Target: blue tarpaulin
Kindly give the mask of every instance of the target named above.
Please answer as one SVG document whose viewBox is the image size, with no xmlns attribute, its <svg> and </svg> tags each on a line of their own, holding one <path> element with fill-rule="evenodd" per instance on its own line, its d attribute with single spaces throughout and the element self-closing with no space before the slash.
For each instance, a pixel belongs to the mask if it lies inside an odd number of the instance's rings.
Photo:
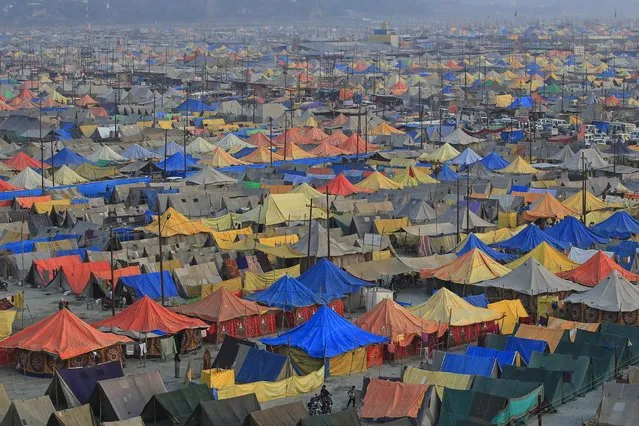
<svg viewBox="0 0 639 426">
<path fill-rule="evenodd" d="M 287 362 L 287 356 L 277 354 L 255 347 L 250 348 L 238 373 L 235 379 L 236 383 L 250 383 L 262 381 L 274 382 L 283 379 L 282 374 L 282 370 L 286 368 Z"/>
<path fill-rule="evenodd" d="M 515 351 L 519 352 L 522 359 L 527 365 L 533 352 L 545 352 L 548 343 L 544 341 L 517 337 L 513 336 L 508 336 L 504 350 L 509 351 Z"/>
<path fill-rule="evenodd" d="M 151 177 L 141 177 L 139 178 L 131 178 L 115 179 L 86 183 L 77 185 L 77 190 L 84 196 L 90 198 L 104 197 L 106 199 L 110 198 L 115 187 L 119 185 L 134 184 L 138 183 L 142 184 L 151 183 Z"/>
<path fill-rule="evenodd" d="M 501 136 L 502 141 L 511 143 L 515 143 L 523 139 L 524 137 L 524 133 L 523 129 L 515 129 L 511 130 L 508 130 L 502 131 L 500 136 Z"/>
<path fill-rule="evenodd" d="M 184 171 L 185 163 L 185 158 L 182 152 L 180 151 L 172 155 L 166 159 L 166 171 L 169 172 L 180 172 Z M 193 169 L 197 162 L 190 154 L 187 154 L 186 159 L 186 169 L 189 170 Z M 157 167 L 163 171 L 165 168 L 165 161 L 157 162 Z"/>
<path fill-rule="evenodd" d="M 627 239 L 634 235 L 639 234 L 639 221 L 630 215 L 625 211 L 618 211 L 602 222 L 591 227 L 590 230 L 602 236 L 610 238 L 621 239 Z"/>
<path fill-rule="evenodd" d="M 450 352 L 445 354 L 439 371 L 461 374 L 476 375 L 488 377 L 492 376 L 497 362 L 496 358 L 472 356 Z"/>
<path fill-rule="evenodd" d="M 373 344 L 386 343 L 388 339 L 365 331 L 340 316 L 330 308 L 322 306 L 307 322 L 274 338 L 264 338 L 260 340 L 263 344 L 274 346 L 288 345 L 302 350 L 313 358 L 334 357 L 361 347 Z"/>
<path fill-rule="evenodd" d="M 184 153 L 184 147 L 179 145 L 174 141 L 169 141 L 166 145 L 166 154 L 167 158 L 177 153 Z M 153 150 L 159 157 L 163 159 L 165 154 L 165 146 L 163 145 Z"/>
<path fill-rule="evenodd" d="M 495 260 L 499 262 L 510 262 L 516 259 L 516 256 L 508 254 L 502 253 L 492 248 L 485 243 L 477 237 L 472 232 L 466 239 L 464 244 L 461 248 L 456 251 L 457 256 L 461 256 L 465 254 L 475 248 L 479 249 L 489 256 Z"/>
<path fill-rule="evenodd" d="M 537 226 L 531 223 L 525 228 L 517 234 L 509 239 L 493 244 L 492 247 L 506 249 L 522 253 L 526 253 L 532 250 L 544 241 L 560 251 L 566 249 L 570 246 L 569 242 L 556 239 L 543 231 Z"/>
<path fill-rule="evenodd" d="M 514 365 L 516 360 L 517 355 L 517 351 L 500 350 L 475 346 L 467 346 L 465 354 L 469 356 L 488 358 L 493 359 L 497 359 L 498 364 L 501 369 L 505 365 Z"/>
<path fill-rule="evenodd" d="M 492 152 L 479 161 L 486 169 L 491 170 L 497 170 L 505 168 L 509 163 L 505 160 L 496 152 Z"/>
<path fill-rule="evenodd" d="M 441 168 L 438 174 L 437 173 L 436 179 L 440 181 L 455 181 L 460 178 L 459 174 L 455 173 L 448 165 L 444 164 Z"/>
<path fill-rule="evenodd" d="M 250 295 L 246 296 L 246 299 L 255 301 L 267 306 L 275 307 L 289 311 L 295 308 L 316 305 L 323 305 L 327 303 L 325 299 L 305 286 L 296 279 L 287 274 L 279 279 L 268 288 Z"/>
<path fill-rule="evenodd" d="M 78 166 L 85 163 L 93 163 L 82 156 L 65 147 L 61 150 L 51 157 L 45 160 L 45 163 L 59 167 L 63 165 L 70 166 Z"/>
<path fill-rule="evenodd" d="M 155 158 L 156 154 L 144 148 L 137 144 L 134 144 L 124 151 L 121 155 L 126 158 L 130 160 L 148 159 Z"/>
<path fill-rule="evenodd" d="M 470 165 L 482 160 L 482 157 L 476 153 L 470 148 L 467 148 L 457 156 L 451 160 L 452 164 L 460 166 L 465 166 Z"/>
<path fill-rule="evenodd" d="M 58 369 L 56 372 L 59 377 L 73 394 L 80 404 L 84 404 L 88 403 L 94 391 L 98 381 L 122 377 L 125 376 L 120 361 L 112 361 L 97 365 L 79 368 Z"/>
<path fill-rule="evenodd" d="M 518 97 L 518 98 L 514 100 L 512 104 L 508 107 L 508 109 L 512 109 L 527 108 L 529 109 L 534 107 L 534 102 L 532 98 L 530 97 Z"/>
<path fill-rule="evenodd" d="M 132 276 L 121 277 L 119 282 L 135 291 L 136 296 L 139 298 L 147 296 L 153 299 L 160 299 L 162 295 L 161 288 L 161 276 L 159 272 L 152 273 Z M 179 297 L 176 286 L 169 271 L 163 271 L 162 275 L 164 279 L 164 294 L 166 298 Z"/>
<path fill-rule="evenodd" d="M 180 104 L 176 109 L 177 111 L 182 112 L 195 112 L 214 111 L 215 109 L 198 99 L 193 99 L 189 98 Z"/>
<path fill-rule="evenodd" d="M 375 285 L 374 284 L 355 277 L 346 272 L 330 261 L 326 258 L 322 258 L 314 265 L 298 278 L 298 281 L 327 300 L 342 298 L 350 293 L 354 293 L 362 287 Z"/>
<path fill-rule="evenodd" d="M 545 233 L 558 240 L 566 242 L 570 242 L 573 246 L 583 249 L 589 249 L 595 244 L 605 244 L 608 242 L 608 238 L 603 237 L 585 227 L 579 220 L 571 216 L 566 216 L 561 222 L 549 228 L 545 229 Z"/>
</svg>

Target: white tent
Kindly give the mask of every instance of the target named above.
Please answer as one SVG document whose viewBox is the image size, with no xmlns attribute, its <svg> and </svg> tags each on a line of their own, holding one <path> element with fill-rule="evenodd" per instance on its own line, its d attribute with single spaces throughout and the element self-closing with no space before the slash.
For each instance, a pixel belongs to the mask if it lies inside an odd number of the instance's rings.
<svg viewBox="0 0 639 426">
<path fill-rule="evenodd" d="M 15 176 L 8 180 L 8 183 L 12 185 L 20 188 L 31 189 L 41 188 L 42 182 L 42 176 L 29 167 L 27 167 Z M 44 186 L 49 187 L 53 185 L 51 181 L 47 179 L 44 179 Z"/>
</svg>

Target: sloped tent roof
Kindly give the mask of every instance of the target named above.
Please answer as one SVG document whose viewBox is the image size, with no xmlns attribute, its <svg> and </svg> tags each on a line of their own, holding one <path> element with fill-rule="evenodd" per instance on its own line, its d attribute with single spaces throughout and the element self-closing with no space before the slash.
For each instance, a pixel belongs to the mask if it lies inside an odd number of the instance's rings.
<svg viewBox="0 0 639 426">
<path fill-rule="evenodd" d="M 132 343 L 128 337 L 116 336 L 96 330 L 76 316 L 67 309 L 63 309 L 16 333 L 0 342 L 0 348 L 7 349 L 21 349 L 36 352 L 44 352 L 55 356 L 63 360 L 69 359 L 100 349 L 120 344 Z"/>
<path fill-rule="evenodd" d="M 467 166 L 482 160 L 482 157 L 470 148 L 466 148 L 463 152 L 451 160 L 451 163 L 458 166 Z"/>
<path fill-rule="evenodd" d="M 617 271 L 626 279 L 634 282 L 639 281 L 639 275 L 626 270 L 621 266 L 611 259 L 601 251 L 599 251 L 587 261 L 570 271 L 562 272 L 557 274 L 559 277 L 570 280 L 589 287 L 596 286 L 613 271 Z"/>
<path fill-rule="evenodd" d="M 179 152 L 174 153 L 167 158 L 157 163 L 157 167 L 163 170 L 166 168 L 166 172 L 179 172 L 184 170 L 185 164 L 185 158 L 182 151 L 177 151 Z M 187 171 L 193 168 L 197 164 L 197 160 L 196 160 L 189 154 L 187 154 L 186 159 L 186 165 Z M 231 164 L 227 164 L 222 167 L 230 165 Z"/>
<path fill-rule="evenodd" d="M 374 419 L 394 419 L 407 417 L 411 419 L 417 419 L 421 412 L 429 386 L 422 384 L 411 384 L 378 379 L 372 379 L 367 388 L 363 406 L 360 412 L 361 418 Z"/>
<path fill-rule="evenodd" d="M 213 395 L 206 384 L 195 384 L 172 391 L 163 393 L 155 394 L 145 406 L 140 415 L 143 421 L 149 424 L 167 423 L 181 425 L 188 419 L 199 404 L 203 402 L 213 400 Z"/>
<path fill-rule="evenodd" d="M 342 298 L 349 294 L 357 292 L 360 288 L 374 285 L 373 283 L 362 280 L 341 269 L 331 261 L 325 258 L 321 259 L 296 279 L 314 292 L 329 300 L 333 299 Z"/>
<path fill-rule="evenodd" d="M 406 187 L 415 187 L 421 184 L 436 183 L 440 182 L 429 175 L 429 174 L 421 170 L 419 167 L 409 166 L 395 174 L 392 180 Z"/>
<path fill-rule="evenodd" d="M 495 250 L 479 239 L 474 233 L 470 233 L 457 247 L 454 251 L 458 256 L 462 256 L 473 249 L 477 248 L 493 259 L 499 262 L 509 262 L 517 258 L 515 255 L 511 255 L 499 252 Z"/>
<path fill-rule="evenodd" d="M 470 135 L 465 132 L 460 128 L 457 128 L 449 134 L 443 137 L 442 140 L 444 142 L 453 145 L 459 145 L 463 146 L 473 144 L 477 144 L 483 140 Z M 432 138 L 430 138 L 434 140 L 438 139 L 439 130 L 436 130 Z"/>
<path fill-rule="evenodd" d="M 525 160 L 521 156 L 517 156 L 509 165 L 502 169 L 495 170 L 498 172 L 504 174 L 533 174 L 539 171 L 533 167 Z"/>
<path fill-rule="evenodd" d="M 216 149 L 216 145 L 212 144 L 201 137 L 197 137 L 197 138 L 190 142 L 186 147 L 186 151 L 190 154 L 194 154 L 198 155 L 211 153 Z"/>
<path fill-rule="evenodd" d="M 523 253 L 530 251 L 544 242 L 545 242 L 558 249 L 567 249 L 570 243 L 558 240 L 542 231 L 537 225 L 530 223 L 527 227 L 509 239 L 499 242 L 493 244 L 494 247 L 511 250 Z"/>
<path fill-rule="evenodd" d="M 617 206 L 611 205 L 594 196 L 593 194 L 586 190 L 586 212 L 588 212 L 610 208 Z M 583 190 L 579 191 L 562 202 L 563 205 L 583 215 Z"/>
<path fill-rule="evenodd" d="M 345 151 L 329 143 L 328 140 L 325 140 L 309 151 L 308 153 L 316 157 L 331 157 L 343 155 L 347 154 Z"/>
<path fill-rule="evenodd" d="M 46 425 L 49 419 L 55 410 L 49 397 L 43 396 L 38 398 L 28 399 L 17 399 L 13 400 L 0 424 L 4 426 L 35 425 Z"/>
<path fill-rule="evenodd" d="M 509 163 L 504 159 L 498 153 L 493 151 L 478 162 L 483 165 L 486 169 L 491 171 L 503 169 L 507 167 Z"/>
<path fill-rule="evenodd" d="M 110 146 L 106 145 L 102 145 L 100 148 L 88 156 L 87 155 L 87 159 L 92 162 L 125 162 L 129 159 L 115 152 Z"/>
<path fill-rule="evenodd" d="M 328 257 L 328 244 L 330 244 L 330 252 L 331 256 L 342 256 L 355 253 L 356 251 L 354 248 L 346 247 L 332 237 L 328 235 L 328 231 L 317 221 L 313 221 L 311 225 L 311 232 L 306 234 L 296 243 L 290 247 L 296 252 L 318 258 L 324 257 Z M 309 237 L 311 239 L 310 248 L 310 254 L 308 241 Z"/>
<path fill-rule="evenodd" d="M 79 175 L 65 164 L 54 173 L 54 179 L 57 184 L 62 185 L 74 185 L 80 183 L 84 183 L 88 182 L 88 180 Z"/>
<path fill-rule="evenodd" d="M 440 169 L 436 177 L 440 181 L 444 181 L 451 182 L 455 181 L 460 178 L 460 174 L 454 172 L 448 164 L 444 164 Z"/>
<path fill-rule="evenodd" d="M 272 160 L 273 161 L 283 161 L 283 157 L 271 151 L 267 148 L 263 147 L 260 147 L 255 150 L 249 154 L 241 158 L 242 161 L 246 162 L 259 164 L 268 163 Z"/>
<path fill-rule="evenodd" d="M 502 276 L 511 271 L 506 267 L 501 265 L 477 248 L 474 248 L 467 253 L 459 257 L 449 264 L 433 270 L 422 270 L 420 274 L 424 277 L 433 277 L 445 281 L 462 284 L 472 284 Z"/>
<path fill-rule="evenodd" d="M 212 426 L 222 425 L 227 426 L 243 426 L 251 412 L 262 410 L 255 394 L 251 393 L 246 395 L 225 399 L 200 402 L 184 425 L 189 426 L 211 425 Z"/>
<path fill-rule="evenodd" d="M 618 211 L 605 220 L 591 227 L 590 230 L 602 236 L 610 238 L 625 239 L 629 238 L 633 235 L 639 234 L 639 221 L 625 211 Z"/>
<path fill-rule="evenodd" d="M 392 341 L 409 344 L 414 336 L 421 336 L 425 333 L 430 334 L 435 333 L 439 336 L 443 335 L 447 328 L 447 324 L 428 320 L 416 317 L 407 309 L 403 307 L 388 297 L 380 302 L 371 310 L 354 320 L 354 323 L 361 328 L 372 333 L 385 337 Z"/>
<path fill-rule="evenodd" d="M 495 228 L 496 225 L 483 219 L 466 207 L 460 207 L 459 210 L 460 228 L 464 230 L 466 229 L 487 228 Z M 458 217 L 458 213 L 454 206 L 452 206 L 439 216 L 438 222 L 443 223 L 450 223 L 454 225 L 457 223 Z M 467 221 L 470 220 L 470 223 Z"/>
<path fill-rule="evenodd" d="M 530 259 L 534 259 L 536 260 L 547 269 L 553 273 L 571 270 L 579 266 L 579 264 L 573 261 L 546 242 L 543 242 L 523 256 L 506 265 L 513 270 L 521 266 Z"/>
<path fill-rule="evenodd" d="M 575 154 L 570 148 L 570 147 L 571 146 L 565 145 L 562 149 L 550 157 L 549 156 L 549 160 L 556 161 L 562 163 L 564 163 L 574 156 Z"/>
<path fill-rule="evenodd" d="M 60 411 L 57 411 L 52 414 L 47 425 L 76 426 L 91 425 L 97 426 L 98 424 L 94 417 L 93 412 L 89 404 L 75 407 Z"/>
<path fill-rule="evenodd" d="M 530 208 L 522 213 L 521 219 L 527 221 L 534 221 L 538 219 L 554 218 L 558 219 L 562 219 L 567 216 L 577 216 L 577 212 L 567 207 L 554 197 L 549 192 L 545 192 L 541 197 L 530 205 Z"/>
<path fill-rule="evenodd" d="M 377 191 L 381 189 L 402 189 L 403 185 L 390 179 L 377 170 L 363 180 L 358 184 L 359 187 L 365 189 L 372 191 Z"/>
<path fill-rule="evenodd" d="M 443 162 L 451 160 L 461 154 L 460 152 L 448 143 L 444 143 L 443 145 L 433 151 L 422 154 L 419 158 L 422 161 L 427 161 L 438 162 L 443 163 Z"/>
<path fill-rule="evenodd" d="M 237 318 L 241 318 L 253 315 L 260 315 L 269 310 L 252 301 L 236 297 L 231 291 L 223 287 L 204 298 L 195 302 L 175 307 L 173 311 L 186 316 L 196 318 L 213 323 L 227 321 Z"/>
<path fill-rule="evenodd" d="M 426 302 L 409 309 L 413 314 L 425 319 L 449 324 L 452 326 L 463 326 L 492 321 L 500 319 L 501 315 L 487 309 L 476 307 L 472 305 L 456 294 L 445 288 L 442 288 Z"/>
<path fill-rule="evenodd" d="M 605 244 L 608 242 L 608 238 L 602 237 L 584 226 L 579 220 L 571 216 L 566 216 L 561 222 L 551 227 L 544 230 L 544 232 L 560 241 L 568 241 L 574 246 L 584 249 L 590 248 L 593 244 Z"/>
<path fill-rule="evenodd" d="M 92 161 L 80 155 L 66 147 L 61 150 L 52 156 L 45 160 L 45 164 L 56 166 L 54 167 L 59 167 L 63 165 L 70 166 L 77 166 L 87 162 Z M 40 163 L 39 162 L 37 168 L 40 168 Z"/>
<path fill-rule="evenodd" d="M 40 188 L 42 185 L 42 176 L 29 167 L 27 167 L 19 173 L 11 178 L 7 181 L 9 184 L 19 188 L 32 189 Z M 44 187 L 50 187 L 54 184 L 49 180 L 45 178 L 44 181 Z"/>
<path fill-rule="evenodd" d="M 279 279 L 265 290 L 259 291 L 247 296 L 246 299 L 261 303 L 267 306 L 275 307 L 289 311 L 299 307 L 303 307 L 315 305 L 325 305 L 328 301 L 304 285 L 295 278 L 287 274 Z"/>
<path fill-rule="evenodd" d="M 251 222 L 268 225 L 273 225 L 287 222 L 288 221 L 304 221 L 309 220 L 309 205 L 312 200 L 303 193 L 289 193 L 287 194 L 271 194 L 265 198 L 261 206 L 259 206 L 239 216 L 242 222 Z M 327 210 L 319 205 L 314 204 L 312 214 L 312 219 L 326 219 L 328 213 Z"/>
<path fill-rule="evenodd" d="M 297 401 L 279 405 L 277 405 L 270 408 L 252 412 L 249 416 L 248 424 L 252 426 L 293 425 L 298 425 L 299 421 L 308 417 L 308 413 L 304 405 L 301 401 Z"/>
<path fill-rule="evenodd" d="M 192 175 L 187 178 L 187 182 L 194 183 L 200 185 L 225 185 L 237 183 L 237 179 L 227 176 L 213 168 L 209 166 L 206 166 L 199 171 Z"/>
<path fill-rule="evenodd" d="M 162 237 L 171 237 L 177 235 L 194 235 L 200 233 L 209 233 L 213 231 L 204 225 L 198 220 L 191 221 L 171 207 L 169 207 L 159 218 L 159 224 L 157 219 L 155 220 L 144 228 L 146 231 L 156 235 L 160 232 Z"/>
<path fill-rule="evenodd" d="M 619 273 L 619 271 L 613 270 L 610 274 L 597 285 L 585 292 L 568 296 L 563 302 L 578 303 L 582 303 L 589 307 L 609 312 L 630 312 L 639 310 L 639 287 L 632 284 Z"/>
<path fill-rule="evenodd" d="M 232 133 L 229 133 L 214 145 L 218 147 L 223 149 L 228 152 L 233 153 L 238 152 L 244 148 L 252 148 L 253 145 L 241 139 Z"/>
<path fill-rule="evenodd" d="M 158 157 L 158 154 L 149 150 L 144 148 L 137 144 L 132 144 L 134 145 L 129 146 L 126 150 L 122 152 L 122 156 L 130 160 L 149 159 Z"/>
<path fill-rule="evenodd" d="M 318 191 L 307 183 L 303 181 L 303 183 L 294 188 L 290 193 L 296 193 L 305 195 L 309 200 L 312 199 L 321 197 L 326 196 Z"/>
<path fill-rule="evenodd" d="M 327 192 L 331 195 L 335 195 L 346 196 L 358 193 L 368 193 L 372 191 L 353 184 L 341 173 L 325 185 L 317 189 L 318 192 L 325 193 Z"/>
<path fill-rule="evenodd" d="M 406 203 L 399 207 L 395 212 L 395 217 L 406 217 L 413 223 L 436 219 L 437 217 L 437 213 L 434 208 L 429 205 L 426 200 L 414 199 L 409 199 Z"/>
<path fill-rule="evenodd" d="M 547 269 L 534 258 L 530 258 L 518 267 L 502 277 L 477 283 L 476 285 L 483 287 L 491 287 L 506 290 L 511 290 L 515 292 L 532 296 L 562 292 L 577 292 L 584 291 L 587 289 L 572 282 L 558 277 Z"/>
<path fill-rule="evenodd" d="M 312 158 L 315 156 L 305 151 L 293 142 L 288 142 L 285 146 L 280 149 L 275 153 L 281 156 L 287 160 L 294 160 L 301 159 Z"/>
<path fill-rule="evenodd" d="M 608 166 L 609 164 L 601 155 L 597 149 L 593 148 L 588 148 L 586 149 L 581 149 L 569 159 L 559 166 L 565 169 L 575 171 L 583 171 L 584 163 L 587 169 L 600 169 Z"/>
<path fill-rule="evenodd" d="M 101 331 L 119 334 L 132 334 L 136 339 L 142 334 L 151 333 L 155 331 L 160 331 L 167 334 L 174 334 L 186 329 L 209 328 L 207 324 L 200 320 L 181 315 L 162 306 L 147 296 L 144 296 L 133 304 L 127 308 L 113 316 L 97 322 L 92 325 Z"/>
<path fill-rule="evenodd" d="M 216 148 L 212 153 L 211 157 L 204 160 L 202 162 L 216 168 L 220 168 L 232 166 L 243 165 L 249 164 L 244 161 L 237 159 L 220 148 Z"/>
<path fill-rule="evenodd" d="M 272 346 L 288 345 L 300 349 L 313 358 L 333 357 L 371 344 L 387 343 L 388 339 L 365 331 L 340 316 L 328 307 L 322 306 L 308 321 L 295 328 L 288 331 L 275 338 L 264 338 L 259 340 L 264 344 Z"/>
<path fill-rule="evenodd" d="M 27 168 L 42 169 L 42 163 L 35 159 L 22 152 L 18 152 L 9 159 L 4 161 L 4 165 L 5 164 L 14 170 L 21 171 Z M 51 167 L 45 161 L 44 169 Z"/>
</svg>

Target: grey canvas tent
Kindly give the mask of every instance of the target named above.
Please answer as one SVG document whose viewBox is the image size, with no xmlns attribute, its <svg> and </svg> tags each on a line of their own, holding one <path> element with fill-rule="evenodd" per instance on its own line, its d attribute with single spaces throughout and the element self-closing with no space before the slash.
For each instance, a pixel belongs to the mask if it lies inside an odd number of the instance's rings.
<svg viewBox="0 0 639 426">
<path fill-rule="evenodd" d="M 55 410 L 51 401 L 48 397 L 43 396 L 33 399 L 13 400 L 6 414 L 0 423 L 0 426 L 31 426 L 46 425 L 51 415 Z"/>
<path fill-rule="evenodd" d="M 249 394 L 242 396 L 221 400 L 215 400 L 200 402 L 190 417 L 184 424 L 186 426 L 241 426 L 245 425 L 250 413 L 262 410 L 255 394 Z"/>
<path fill-rule="evenodd" d="M 250 425 L 253 426 L 297 426 L 298 422 L 309 416 L 303 403 L 299 401 L 276 406 L 263 410 L 252 412 L 249 417 Z"/>
<path fill-rule="evenodd" d="M 99 426 L 93 415 L 90 405 L 86 404 L 81 406 L 75 407 L 52 413 L 47 423 L 47 426 Z"/>
<path fill-rule="evenodd" d="M 10 406 L 10 401 L 6 392 L 4 385 L 0 383 L 0 418 L 3 418 L 4 416 L 7 412 Z"/>
<path fill-rule="evenodd" d="M 610 382 L 604 384 L 601 402 L 596 415 L 597 424 L 600 426 L 622 426 L 636 424 L 637 418 L 639 418 L 639 400 L 637 396 L 639 393 L 639 384 L 625 384 Z"/>
<path fill-rule="evenodd" d="M 154 395 L 146 405 L 142 411 L 141 416 L 144 422 L 148 424 L 159 425 L 180 425 L 190 418 L 197 406 L 202 402 L 212 400 L 213 396 L 207 385 L 203 384 L 192 386 L 184 387 L 174 391 Z"/>
</svg>

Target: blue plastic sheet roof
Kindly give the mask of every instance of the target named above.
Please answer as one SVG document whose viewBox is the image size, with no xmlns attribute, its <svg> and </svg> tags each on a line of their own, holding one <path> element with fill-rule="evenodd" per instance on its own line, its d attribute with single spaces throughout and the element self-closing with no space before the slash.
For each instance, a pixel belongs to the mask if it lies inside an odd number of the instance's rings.
<svg viewBox="0 0 639 426">
<path fill-rule="evenodd" d="M 639 221 L 630 215 L 625 211 L 618 211 L 602 222 L 591 227 L 590 230 L 602 236 L 610 238 L 621 239 L 626 239 L 633 235 L 639 234 Z"/>
<path fill-rule="evenodd" d="M 130 160 L 134 160 L 154 158 L 157 155 L 151 151 L 144 148 L 137 144 L 134 144 L 125 150 L 121 155 L 126 158 Z"/>
<path fill-rule="evenodd" d="M 287 356 L 277 354 L 255 347 L 251 347 L 248 352 L 245 359 L 235 379 L 237 383 L 251 383 L 261 381 L 276 382 L 280 376 L 287 363 Z"/>
<path fill-rule="evenodd" d="M 165 169 L 165 162 L 167 172 L 179 172 L 184 171 L 185 157 L 181 151 L 177 152 L 166 159 L 166 162 L 162 161 L 157 163 L 157 167 L 163 170 Z M 197 162 L 190 154 L 187 154 L 186 159 L 186 166 L 187 170 L 194 168 Z"/>
<path fill-rule="evenodd" d="M 468 147 L 462 152 L 457 156 L 451 160 L 452 164 L 460 166 L 465 166 L 473 164 L 476 162 L 481 160 L 483 158 L 479 154 L 475 153 L 472 149 Z"/>
<path fill-rule="evenodd" d="M 436 179 L 440 181 L 456 181 L 460 176 L 460 175 L 454 172 L 448 165 L 444 164 L 441 168 L 438 174 L 437 173 Z"/>
<path fill-rule="evenodd" d="M 560 251 L 566 249 L 570 246 L 569 242 L 559 240 L 542 231 L 539 227 L 532 223 L 517 234 L 509 239 L 496 243 L 491 246 L 510 250 L 522 253 L 526 253 L 532 250 L 544 241 Z"/>
<path fill-rule="evenodd" d="M 491 170 L 497 170 L 505 168 L 509 163 L 505 160 L 496 152 L 492 152 L 479 161 L 486 169 Z"/>
<path fill-rule="evenodd" d="M 602 236 L 585 227 L 579 220 L 571 216 L 566 216 L 562 221 L 551 227 L 544 230 L 544 232 L 556 239 L 562 241 L 569 242 L 574 246 L 583 249 L 591 248 L 593 244 L 604 244 L 608 243 L 608 238 Z"/>
<path fill-rule="evenodd" d="M 322 258 L 314 265 L 298 277 L 298 281 L 316 293 L 327 299 L 333 299 L 342 298 L 350 293 L 354 293 L 362 287 L 371 286 L 375 284 L 360 279 L 351 275 L 337 266 L 326 258 Z"/>
<path fill-rule="evenodd" d="M 496 358 L 475 356 L 446 352 L 439 371 L 461 374 L 476 375 L 488 377 L 491 377 L 497 360 Z"/>
<path fill-rule="evenodd" d="M 517 355 L 517 351 L 500 350 L 475 346 L 467 346 L 465 354 L 470 356 L 488 358 L 493 359 L 497 359 L 498 364 L 501 369 L 505 365 L 514 365 Z"/>
<path fill-rule="evenodd" d="M 504 350 L 509 351 L 515 351 L 519 352 L 522 359 L 528 365 L 533 352 L 545 352 L 548 343 L 544 341 L 517 337 L 513 336 L 508 336 Z"/>
<path fill-rule="evenodd" d="M 84 157 L 80 155 L 65 147 L 51 157 L 45 160 L 45 163 L 59 167 L 63 165 L 70 166 L 78 166 L 85 163 L 93 163 Z"/>
<path fill-rule="evenodd" d="M 461 256 L 465 254 L 473 249 L 478 248 L 486 254 L 495 260 L 499 262 L 510 262 L 516 259 L 515 255 L 508 254 L 499 252 L 488 245 L 478 238 L 475 234 L 471 233 L 466 240 L 465 244 L 461 249 L 456 252 L 457 256 Z"/>
<path fill-rule="evenodd" d="M 160 272 L 156 272 L 152 273 L 132 276 L 121 277 L 120 282 L 124 285 L 133 289 L 137 297 L 140 298 L 144 296 L 148 296 L 153 299 L 160 299 L 162 294 L 161 289 L 161 277 Z M 176 286 L 169 271 L 163 271 L 162 273 L 164 284 L 164 293 L 165 297 L 179 297 Z"/>
<path fill-rule="evenodd" d="M 326 306 L 322 306 L 308 321 L 301 325 L 284 333 L 278 337 L 259 339 L 263 344 L 274 346 L 289 345 L 302 350 L 310 356 L 315 358 L 334 357 L 361 347 L 372 344 L 387 343 L 388 339 L 365 331 L 343 318 Z"/>
<path fill-rule="evenodd" d="M 255 301 L 267 306 L 275 307 L 289 311 L 299 307 L 304 307 L 314 305 L 324 305 L 327 303 L 325 299 L 311 290 L 296 279 L 287 274 L 279 279 L 268 288 L 264 290 L 254 293 L 246 297 L 246 299 Z"/>
</svg>

